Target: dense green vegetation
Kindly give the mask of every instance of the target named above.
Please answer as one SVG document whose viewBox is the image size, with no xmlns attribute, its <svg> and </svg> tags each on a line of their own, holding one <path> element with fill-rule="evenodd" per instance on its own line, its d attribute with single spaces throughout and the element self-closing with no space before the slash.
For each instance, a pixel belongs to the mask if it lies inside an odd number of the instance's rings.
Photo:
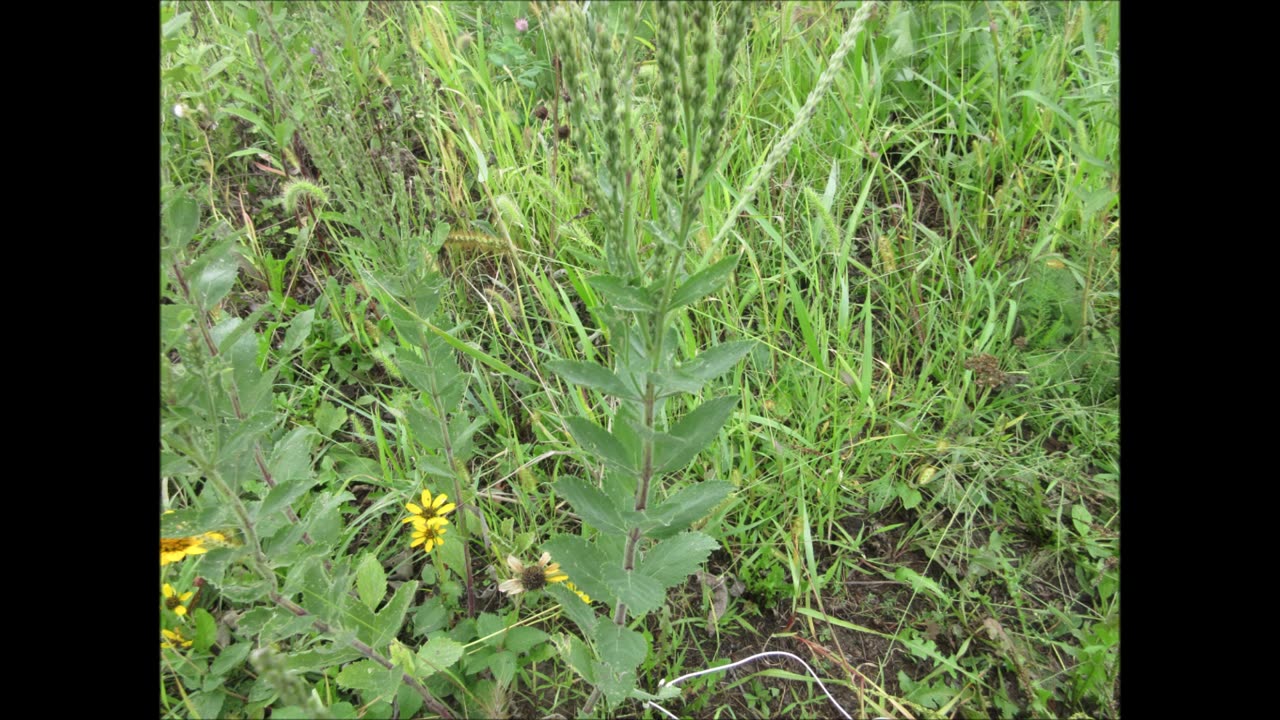
<svg viewBox="0 0 1280 720">
<path fill-rule="evenodd" d="M 651 3 L 403 3 L 165 2 L 161 6 L 162 717 L 663 716 L 629 691 L 658 694 L 662 681 L 778 649 L 800 655 L 852 717 L 1118 716 L 1119 710 L 1119 12 L 1116 2 L 880 3 L 858 31 L 859 2 L 715 3 L 669 11 Z M 661 707 L 694 718 L 839 714 L 801 665 L 774 657 L 688 680 Z M 627 515 L 593 503 L 629 473 L 652 483 L 653 520 L 625 551 L 675 570 L 597 577 L 583 553 L 623 553 Z M 645 380 L 683 390 L 646 405 Z M 661 596 L 629 584 L 642 573 L 662 577 Z"/>
</svg>

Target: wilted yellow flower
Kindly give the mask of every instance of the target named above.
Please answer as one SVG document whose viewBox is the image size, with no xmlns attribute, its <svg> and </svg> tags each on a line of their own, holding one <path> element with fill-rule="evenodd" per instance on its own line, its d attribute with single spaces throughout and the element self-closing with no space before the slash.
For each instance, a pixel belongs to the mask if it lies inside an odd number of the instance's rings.
<svg viewBox="0 0 1280 720">
<path fill-rule="evenodd" d="M 558 563 L 550 563 L 549 553 L 544 552 L 537 563 L 527 566 L 513 556 L 509 556 L 507 561 L 516 576 L 499 584 L 499 590 L 508 594 L 517 594 L 524 591 L 540 589 L 551 583 L 557 583 L 567 581 L 568 575 L 562 572 Z"/>
<path fill-rule="evenodd" d="M 208 548 L 203 547 L 204 536 L 192 536 L 194 537 L 171 538 L 160 538 L 161 566 L 180 561 L 188 556 L 206 553 Z"/>
<path fill-rule="evenodd" d="M 206 545 L 218 546 L 234 544 L 227 536 L 219 532 L 212 531 L 196 536 L 173 538 L 160 538 L 161 566 L 180 561 L 186 557 L 208 552 Z"/>
</svg>

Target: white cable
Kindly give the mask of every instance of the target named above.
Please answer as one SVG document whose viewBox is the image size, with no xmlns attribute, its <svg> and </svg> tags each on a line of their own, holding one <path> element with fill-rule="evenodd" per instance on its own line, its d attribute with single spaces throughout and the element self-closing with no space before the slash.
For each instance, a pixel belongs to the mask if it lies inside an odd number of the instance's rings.
<svg viewBox="0 0 1280 720">
<path fill-rule="evenodd" d="M 783 651 L 764 651 L 728 665 L 710 668 L 684 675 L 670 681 L 663 681 L 659 684 L 660 688 L 669 685 L 675 685 L 686 680 L 705 674 L 728 670 L 763 657 L 774 656 L 780 656 L 792 659 L 800 663 L 814 679 L 832 704 L 846 720 L 852 720 L 851 716 L 841 707 L 825 686 L 811 667 L 801 658 L 791 653 Z M 646 706 L 652 706 L 674 720 L 679 718 L 651 700 L 645 702 Z"/>
</svg>

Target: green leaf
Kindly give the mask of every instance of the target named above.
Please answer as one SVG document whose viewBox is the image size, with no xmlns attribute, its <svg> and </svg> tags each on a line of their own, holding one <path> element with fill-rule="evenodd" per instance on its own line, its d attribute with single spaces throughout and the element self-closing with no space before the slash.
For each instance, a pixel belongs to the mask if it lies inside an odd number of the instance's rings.
<svg viewBox="0 0 1280 720">
<path fill-rule="evenodd" d="M 581 478 L 570 476 L 564 476 L 554 484 L 554 492 L 567 501 L 586 523 L 598 529 L 619 533 L 624 533 L 628 531 L 615 500 L 607 496 L 600 490 Z"/>
<path fill-rule="evenodd" d="M 468 418 L 465 413 L 457 413 L 450 424 L 450 434 L 454 456 L 461 461 L 470 458 L 472 447 L 471 439 L 477 431 L 488 425 L 488 418 L 480 417 L 472 419 L 468 422 Z"/>
<path fill-rule="evenodd" d="M 315 315 L 315 309 L 309 309 L 300 313 L 292 320 L 286 333 L 282 349 L 284 353 L 290 353 L 300 348 L 302 344 L 310 335 Z"/>
<path fill-rule="evenodd" d="M 387 587 L 387 579 L 385 571 L 375 555 L 370 552 L 364 552 L 356 571 L 356 587 L 361 602 L 371 611 L 375 611 L 386 595 Z"/>
<path fill-rule="evenodd" d="M 314 614 L 317 605 L 326 595 L 329 579 L 321 564 L 320 558 L 316 556 L 309 556 L 296 563 L 289 568 L 281 593 L 287 598 L 291 598 L 300 593 L 299 603 Z"/>
<path fill-rule="evenodd" d="M 736 266 L 739 256 L 733 255 L 725 258 L 688 278 L 675 293 L 668 304 L 667 310 L 672 310 L 698 301 L 723 287 L 726 283 Z"/>
<path fill-rule="evenodd" d="M 174 35 L 191 20 L 191 12 L 185 12 L 177 14 L 162 25 L 162 36 L 168 38 Z"/>
<path fill-rule="evenodd" d="M 932 579 L 922 575 L 906 566 L 900 566 L 895 572 L 894 576 L 895 580 L 909 584 L 914 592 L 931 594 L 945 605 L 949 606 L 951 602 L 949 595 L 937 582 Z"/>
<path fill-rule="evenodd" d="M 613 307 L 624 310 L 636 312 L 651 312 L 656 311 L 657 307 L 651 292 L 646 289 L 633 287 L 620 278 L 610 275 L 598 275 L 588 279 L 587 283 L 593 288 L 605 295 Z"/>
<path fill-rule="evenodd" d="M 666 398 L 682 392 L 696 394 L 701 390 L 705 382 L 685 375 L 678 369 L 649 373 L 650 380 L 658 390 L 657 395 L 659 399 Z"/>
<path fill-rule="evenodd" d="M 542 549 L 550 554 L 553 560 L 559 563 L 574 584 L 593 598 L 612 605 L 617 599 L 609 580 L 604 573 L 606 566 L 621 566 L 621 558 L 609 557 L 596 545 L 580 537 L 561 535 L 550 540 L 544 544 Z M 561 601 L 567 607 L 568 601 Z M 575 602 L 581 602 L 575 596 Z"/>
<path fill-rule="evenodd" d="M 547 633 L 535 627 L 523 626 L 516 626 L 509 629 L 506 636 L 501 645 L 507 650 L 517 654 L 525 654 L 536 645 L 547 641 L 549 637 Z"/>
<path fill-rule="evenodd" d="M 662 585 L 652 578 L 635 571 L 624 571 L 620 565 L 605 566 L 601 573 L 614 591 L 614 595 L 628 606 L 628 611 L 635 617 L 640 617 L 660 607 L 665 599 L 665 590 Z"/>
<path fill-rule="evenodd" d="M 441 635 L 432 638 L 420 648 L 416 657 L 421 661 L 418 668 L 424 678 L 436 672 L 442 671 L 450 667 L 462 657 L 465 647 L 460 643 L 445 636 Z"/>
<path fill-rule="evenodd" d="M 702 383 L 716 378 L 731 369 L 756 346 L 756 341 L 748 340 L 722 343 L 704 351 L 677 370 L 678 374 Z"/>
<path fill-rule="evenodd" d="M 396 667 L 400 668 L 402 672 L 415 676 L 418 674 L 416 668 L 417 668 L 416 657 L 405 645 L 398 641 L 393 640 L 388 651 L 389 658 Z"/>
<path fill-rule="evenodd" d="M 195 316 L 194 308 L 186 304 L 168 304 L 160 307 L 162 325 L 161 332 L 161 348 L 162 352 L 172 348 L 185 338 L 187 329 Z"/>
<path fill-rule="evenodd" d="M 548 363 L 548 367 L 555 373 L 570 383 L 596 389 L 608 394 L 627 399 L 640 400 L 639 395 L 628 387 L 614 372 L 596 363 L 582 361 L 556 360 Z"/>
<path fill-rule="evenodd" d="M 465 386 L 455 360 L 449 355 L 430 350 L 426 353 L 427 361 L 423 362 L 413 359 L 406 353 L 397 355 L 396 364 L 410 384 L 421 391 L 432 400 L 437 412 L 450 413 L 454 411 L 462 396 Z M 428 342 L 429 346 L 439 344 Z"/>
<path fill-rule="evenodd" d="M 629 697 L 632 690 L 636 688 L 637 679 L 635 670 L 618 669 L 608 663 L 596 662 L 593 665 L 593 672 L 596 677 L 596 684 L 604 694 L 607 701 L 611 707 L 616 708 Z"/>
<path fill-rule="evenodd" d="M 193 648 L 199 652 L 207 652 L 212 645 L 216 638 L 216 621 L 210 613 L 203 608 L 197 608 L 191 613 L 195 623 L 195 634 L 193 638 Z"/>
<path fill-rule="evenodd" d="M 581 640 L 576 636 L 571 634 L 567 636 L 567 640 L 558 646 L 561 657 L 580 677 L 589 684 L 595 685 L 593 667 L 594 660 L 591 649 Z M 583 635 L 589 636 L 594 630 L 594 624 L 587 628 Z"/>
<path fill-rule="evenodd" d="M 670 537 L 687 528 L 694 522 L 700 519 L 732 492 L 733 486 L 728 482 L 712 480 L 698 483 L 686 487 L 645 511 L 642 527 L 648 536 L 660 539 Z"/>
<path fill-rule="evenodd" d="M 598 616 L 589 604 L 584 602 L 577 595 L 560 584 L 554 584 L 547 587 L 546 591 L 559 602 L 565 615 L 569 617 L 579 628 L 584 636 L 590 636 L 595 626 Z M 575 586 L 582 587 L 578 582 L 574 580 Z M 589 670 L 590 665 L 583 665 L 582 667 Z"/>
<path fill-rule="evenodd" d="M 615 624 L 611 618 L 601 617 L 598 622 L 593 635 L 600 659 L 616 669 L 629 669 L 633 670 L 643 662 L 648 652 L 648 643 L 642 634 L 634 630 Z"/>
<path fill-rule="evenodd" d="M 191 264 L 185 274 L 188 280 L 193 300 L 198 308 L 207 312 L 215 306 L 226 296 L 235 281 L 238 271 L 238 264 L 234 237 L 212 248 Z"/>
<path fill-rule="evenodd" d="M 208 718 L 219 717 L 222 707 L 227 696 L 226 692 L 221 690 L 210 690 L 193 693 L 190 697 L 190 704 L 194 717 Z"/>
<path fill-rule="evenodd" d="M 353 648 L 335 645 L 314 650 L 293 653 L 285 656 L 285 668 L 291 672 L 300 673 L 320 672 L 328 668 L 343 664 L 361 657 L 360 653 Z"/>
<path fill-rule="evenodd" d="M 418 587 L 418 581 L 408 581 L 401 585 L 382 611 L 377 614 L 374 625 L 374 631 L 369 644 L 376 649 L 384 647 L 394 639 L 403 624 L 409 605 Z"/>
<path fill-rule="evenodd" d="M 694 459 L 696 455 L 714 440 L 736 406 L 739 399 L 733 396 L 726 396 L 708 401 L 689 413 L 669 429 L 669 435 L 684 442 L 680 445 L 662 443 L 655 446 L 654 462 L 657 474 L 681 469 Z"/>
<path fill-rule="evenodd" d="M 366 704 L 377 698 L 388 698 L 396 691 L 402 679 L 400 669 L 394 668 L 388 669 L 371 660 L 359 660 L 344 667 L 335 678 L 337 686 L 360 691 Z"/>
<path fill-rule="evenodd" d="M 213 675 L 223 675 L 241 665 L 245 660 L 253 646 L 251 642 L 239 642 L 224 648 L 220 655 L 211 663 L 209 672 Z"/>
<path fill-rule="evenodd" d="M 321 400 L 315 411 L 315 426 L 323 436 L 328 437 L 341 428 L 347 422 L 347 413 L 345 409 Z"/>
<path fill-rule="evenodd" d="M 488 662 L 488 666 L 493 673 L 495 680 L 499 686 L 506 687 L 510 685 L 515 676 L 516 664 L 516 657 L 514 653 L 507 651 L 499 651 L 492 654 Z"/>
<path fill-rule="evenodd" d="M 640 572 L 654 579 L 667 589 L 681 583 L 690 575 L 698 571 L 710 553 L 719 547 L 717 541 L 705 534 L 698 532 L 684 532 L 660 542 L 646 553 L 639 567 Z"/>
<path fill-rule="evenodd" d="M 1082 503 L 1078 503 L 1072 507 L 1072 513 L 1071 511 L 1073 525 L 1077 531 L 1081 536 L 1088 537 L 1092 530 L 1093 517 L 1086 506 Z"/>
<path fill-rule="evenodd" d="M 313 448 L 319 437 L 315 430 L 309 427 L 299 427 L 292 431 L 274 447 L 268 467 L 277 485 L 268 494 L 258 511 L 258 517 L 266 517 L 281 511 L 290 503 L 313 486 L 316 479 L 311 466 Z"/>
<path fill-rule="evenodd" d="M 575 439 L 583 448 L 593 455 L 618 469 L 632 474 L 636 473 L 634 461 L 621 443 L 607 430 L 592 421 L 580 416 L 574 416 L 564 419 Z"/>
<path fill-rule="evenodd" d="M 414 439 L 425 448 L 431 450 L 441 450 L 444 446 L 444 436 L 439 418 L 430 412 L 420 399 L 409 406 L 406 413 L 410 430 Z M 453 477 L 453 473 L 446 466 L 444 477 Z M 402 371 L 405 366 L 401 365 Z"/>
<path fill-rule="evenodd" d="M 190 198 L 181 197 L 173 200 L 169 206 L 167 216 L 167 234 L 171 244 L 176 248 L 180 248 L 188 243 L 194 235 L 198 225 L 200 213 L 198 204 Z M 190 14 L 184 13 L 184 17 Z"/>
</svg>

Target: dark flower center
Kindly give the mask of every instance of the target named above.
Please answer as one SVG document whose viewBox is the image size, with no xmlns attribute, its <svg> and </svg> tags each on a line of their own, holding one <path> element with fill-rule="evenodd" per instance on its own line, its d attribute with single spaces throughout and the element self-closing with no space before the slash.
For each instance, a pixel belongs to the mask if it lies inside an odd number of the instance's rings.
<svg viewBox="0 0 1280 720">
<path fill-rule="evenodd" d="M 521 581 L 524 588 L 528 591 L 540 589 L 546 585 L 546 578 L 544 569 L 540 566 L 534 565 L 525 568 L 521 576 Z"/>
</svg>

